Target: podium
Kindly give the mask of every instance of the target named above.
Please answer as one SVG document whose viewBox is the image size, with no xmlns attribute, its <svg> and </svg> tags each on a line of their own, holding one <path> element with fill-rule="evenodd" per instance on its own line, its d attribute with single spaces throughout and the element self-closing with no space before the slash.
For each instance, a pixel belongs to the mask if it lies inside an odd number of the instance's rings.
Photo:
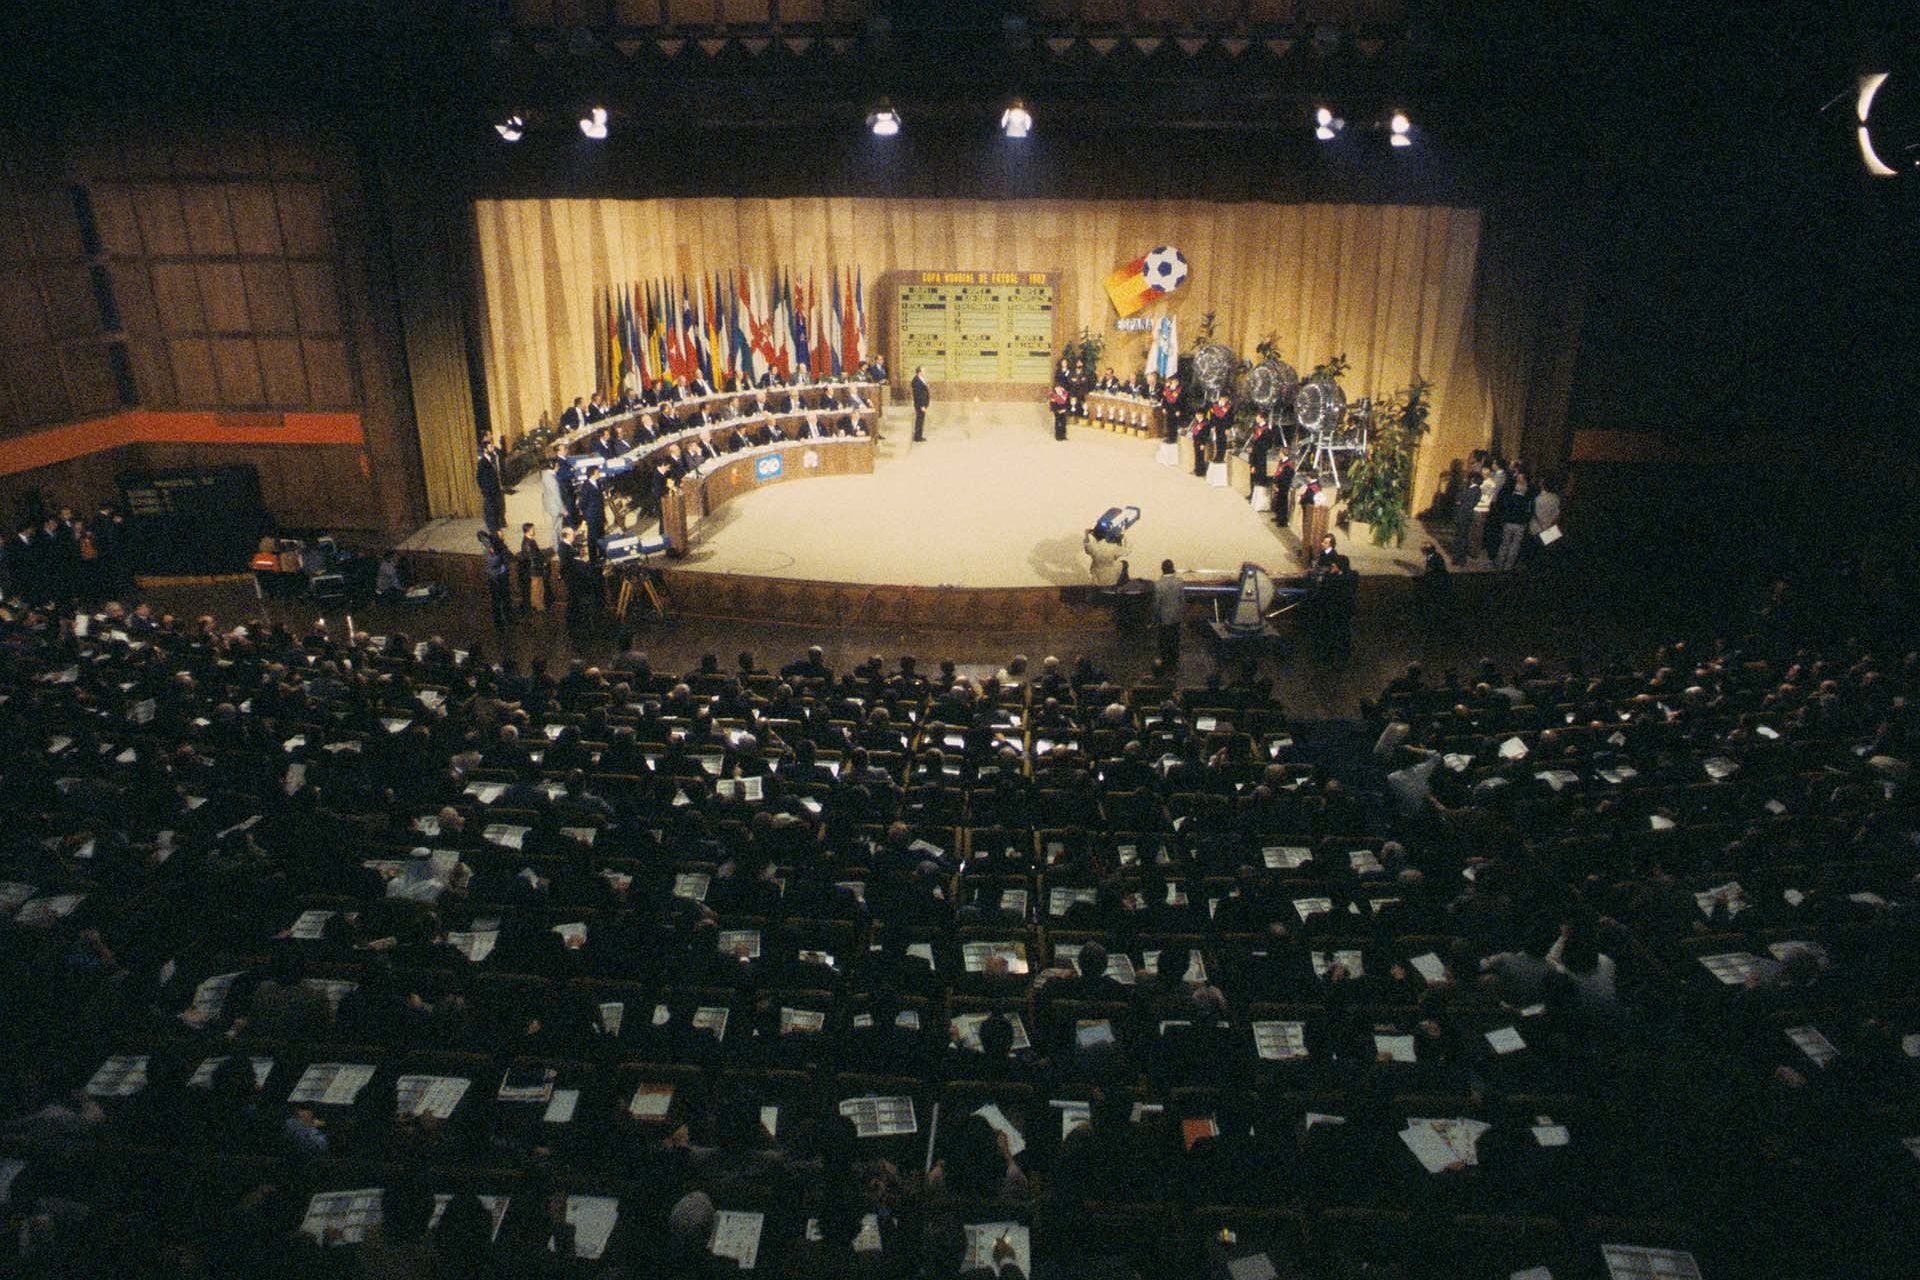
<svg viewBox="0 0 1920 1280">
<path fill-rule="evenodd" d="M 667 543 L 669 554 L 676 556 L 684 555 L 688 548 L 687 496 L 685 489 L 677 489 L 663 495 L 661 501 L 660 528 L 662 536 Z"/>
<path fill-rule="evenodd" d="M 1318 542 L 1330 529 L 1332 506 L 1313 503 L 1301 505 L 1301 557 L 1303 565 L 1311 567 L 1318 550 Z"/>
</svg>

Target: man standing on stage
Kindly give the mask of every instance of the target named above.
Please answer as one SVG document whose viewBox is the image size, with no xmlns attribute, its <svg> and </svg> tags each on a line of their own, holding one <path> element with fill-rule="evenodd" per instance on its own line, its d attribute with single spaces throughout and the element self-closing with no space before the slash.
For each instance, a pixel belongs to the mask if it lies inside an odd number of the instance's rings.
<svg viewBox="0 0 1920 1280">
<path fill-rule="evenodd" d="M 1159 656 L 1171 674 L 1177 671 L 1185 610 L 1183 581 L 1175 571 L 1173 560 L 1167 559 L 1162 562 L 1161 575 L 1155 583 L 1153 609 L 1158 632 L 1158 648 Z"/>
<path fill-rule="evenodd" d="M 917 442 L 924 440 L 924 429 L 926 413 L 930 403 L 930 388 L 924 376 L 924 366 L 917 366 L 911 384 L 911 390 L 915 416 L 914 421 L 913 440 Z"/>
<path fill-rule="evenodd" d="M 1054 421 L 1054 438 L 1058 441 L 1065 441 L 1067 437 L 1067 423 L 1070 399 L 1067 389 L 1063 384 L 1055 382 L 1050 394 L 1050 406 Z"/>
<path fill-rule="evenodd" d="M 482 439 L 481 449 L 476 462 L 476 483 L 482 497 L 484 526 L 490 532 L 497 532 L 505 527 L 504 491 L 500 471 L 500 458 L 492 433 L 487 433 Z"/>
</svg>

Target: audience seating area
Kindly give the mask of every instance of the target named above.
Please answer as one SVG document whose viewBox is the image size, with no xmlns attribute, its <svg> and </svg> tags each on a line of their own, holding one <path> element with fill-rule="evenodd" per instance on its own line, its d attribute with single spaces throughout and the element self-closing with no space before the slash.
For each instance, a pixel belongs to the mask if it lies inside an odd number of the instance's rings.
<svg viewBox="0 0 1920 1280">
<path fill-rule="evenodd" d="M 751 661 L 662 674 L 634 653 L 559 673 L 504 669 L 435 641 L 235 629 L 107 609 L 79 636 L 38 616 L 0 619 L 1 963 L 0 1209 L 12 1264 L 33 1275 L 712 1275 L 1035 1276 L 1596 1277 L 1727 1277 L 1895 1274 L 1911 1257 L 1900 1214 L 1920 1187 L 1920 1028 L 1910 707 L 1920 662 L 1749 646 L 1667 653 L 1593 674 L 1528 667 L 1437 687 L 1413 671 L 1386 690 L 1370 726 L 1293 723 L 1250 676 L 1202 688 L 1114 684 L 1085 662 L 970 674 L 879 660 L 836 674 L 814 652 L 773 673 Z"/>
</svg>

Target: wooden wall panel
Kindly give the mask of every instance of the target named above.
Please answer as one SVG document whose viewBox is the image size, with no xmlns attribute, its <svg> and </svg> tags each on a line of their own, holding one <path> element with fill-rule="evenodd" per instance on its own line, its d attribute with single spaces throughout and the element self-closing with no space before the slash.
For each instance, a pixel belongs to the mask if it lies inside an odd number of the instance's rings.
<svg viewBox="0 0 1920 1280">
<path fill-rule="evenodd" d="M 173 338 L 167 344 L 174 383 L 181 404 L 188 406 L 213 406 L 221 403 L 210 345 L 205 338 Z"/>
<path fill-rule="evenodd" d="M 142 262 L 116 259 L 108 263 L 107 267 L 123 329 L 130 335 L 145 338 L 157 336 L 161 331 L 160 319 L 148 270 Z"/>
<path fill-rule="evenodd" d="M 592 309 L 606 284 L 741 267 L 764 275 L 776 265 L 823 282 L 830 270 L 858 267 L 865 281 L 870 338 L 885 342 L 885 311 L 877 281 L 890 269 L 1060 270 L 1066 331 L 1090 327 L 1104 336 L 1111 365 L 1130 372 L 1144 360 L 1148 335 L 1116 332 L 1102 281 L 1111 268 L 1160 243 L 1179 245 L 1192 265 L 1188 285 L 1166 304 L 1180 325 L 1183 346 L 1191 346 L 1202 315 L 1213 312 L 1219 337 L 1246 355 L 1268 333 L 1301 372 L 1338 353 L 1349 356 L 1348 395 L 1387 395 L 1421 376 L 1433 382 L 1435 444 L 1422 451 L 1415 500 L 1423 506 L 1460 442 L 1485 443 L 1490 431 L 1490 406 L 1473 321 L 1481 221 L 1478 211 L 1435 206 L 1221 204 L 1202 201 L 1020 201 L 721 198 L 647 201 L 585 200 L 481 201 L 475 207 L 484 306 L 482 328 L 486 378 L 494 426 L 511 436 L 593 387 Z"/>
<path fill-rule="evenodd" d="M 280 261 L 250 261 L 241 266 L 247 310 L 252 325 L 256 332 L 293 333 L 296 328 L 296 323 L 291 281 L 285 264 Z"/>
<path fill-rule="evenodd" d="M 100 335 L 100 308 L 94 299 L 94 281 L 82 263 L 40 268 L 40 290 L 46 299 L 46 319 L 56 341 L 66 338 L 95 338 Z"/>
<path fill-rule="evenodd" d="M 51 337 L 44 306 L 39 295 L 38 273 L 30 268 L 0 270 L 0 347 L 19 347 L 47 343 Z"/>
<path fill-rule="evenodd" d="M 135 257 L 143 253 L 138 222 L 128 188 L 117 183 L 102 183 L 91 186 L 89 192 L 103 250 L 110 256 Z"/>
<path fill-rule="evenodd" d="M 66 185 L 31 187 L 20 193 L 21 206 L 36 255 L 42 258 L 81 259 L 85 253 L 73 207 L 71 191 Z"/>
<path fill-rule="evenodd" d="M 121 407 L 116 381 L 103 344 L 69 344 L 60 350 L 60 359 L 65 383 L 71 393 L 71 411 L 74 416 L 83 418 L 101 416 L 115 412 Z"/>
<path fill-rule="evenodd" d="M 293 338 L 262 337 L 258 341 L 259 358 L 266 391 L 265 402 L 274 407 L 302 406 L 311 403 L 304 364 L 298 340 Z"/>
<path fill-rule="evenodd" d="M 338 334 L 341 330 L 341 312 L 338 291 L 330 265 L 325 263 L 292 262 L 287 264 L 292 290 L 292 296 L 300 330 L 306 334 Z"/>
<path fill-rule="evenodd" d="M 160 183 L 142 183 L 131 188 L 132 200 L 146 250 L 151 255 L 184 255 L 190 252 L 186 223 L 177 191 L 172 185 Z"/>
<path fill-rule="evenodd" d="M 211 343 L 217 380 L 220 387 L 220 403 L 229 407 L 242 408 L 263 405 L 266 401 L 260 366 L 253 341 L 248 338 L 214 338 Z"/>
<path fill-rule="evenodd" d="M 226 199 L 232 218 L 238 252 L 245 255 L 277 256 L 284 252 L 272 187 L 263 182 L 230 184 L 226 190 Z"/>
<path fill-rule="evenodd" d="M 230 256 L 238 250 L 226 203 L 224 189 L 220 186 L 208 183 L 184 184 L 180 188 L 181 205 L 191 252 L 204 256 Z"/>
<path fill-rule="evenodd" d="M 129 361 L 133 373 L 139 404 L 155 408 L 170 408 L 178 406 L 180 402 L 167 349 L 162 342 L 131 339 L 126 343 Z"/>
<path fill-rule="evenodd" d="M 26 232 L 26 225 L 21 213 L 11 199 L 0 199 L 0 262 L 15 262 L 27 260 L 32 256 L 32 246 Z"/>
<path fill-rule="evenodd" d="M 301 341 L 313 405 L 317 407 L 344 407 L 357 402 L 344 342 L 334 339 L 308 337 Z"/>
<path fill-rule="evenodd" d="M 281 231 L 284 236 L 288 253 L 295 256 L 317 256 L 331 252 L 332 242 L 324 189 L 315 183 L 281 182 L 274 187 Z"/>
<path fill-rule="evenodd" d="M 15 402 L 16 421 L 24 425 L 60 421 L 74 416 L 62 373 L 57 349 L 50 345 L 8 351 L 6 356 Z"/>
<path fill-rule="evenodd" d="M 169 334 L 204 333 L 207 329 L 207 317 L 200 298 L 200 287 L 192 264 L 181 262 L 154 262 L 151 269 L 154 298 L 158 307 L 161 330 Z"/>
<path fill-rule="evenodd" d="M 241 333 L 251 329 L 241 265 L 230 260 L 198 263 L 195 272 L 201 298 L 204 303 L 208 330 L 218 333 Z"/>
</svg>

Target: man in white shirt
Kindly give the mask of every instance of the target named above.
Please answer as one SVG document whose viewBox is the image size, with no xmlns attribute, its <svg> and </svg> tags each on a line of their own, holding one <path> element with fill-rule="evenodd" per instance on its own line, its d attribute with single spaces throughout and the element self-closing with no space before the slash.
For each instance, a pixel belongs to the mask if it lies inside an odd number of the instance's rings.
<svg viewBox="0 0 1920 1280">
<path fill-rule="evenodd" d="M 1175 571 L 1173 562 L 1169 559 L 1162 562 L 1161 575 L 1155 583 L 1153 609 L 1158 632 L 1159 655 L 1171 673 L 1177 670 L 1179 658 L 1181 632 L 1185 616 L 1184 581 Z"/>
</svg>

